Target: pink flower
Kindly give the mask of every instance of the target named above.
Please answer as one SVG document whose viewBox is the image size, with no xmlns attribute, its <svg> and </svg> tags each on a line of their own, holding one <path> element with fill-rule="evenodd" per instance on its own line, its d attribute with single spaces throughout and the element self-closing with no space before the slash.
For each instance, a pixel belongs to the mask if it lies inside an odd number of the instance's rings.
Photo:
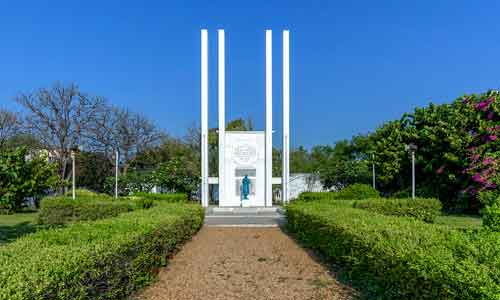
<svg viewBox="0 0 500 300">
<path fill-rule="evenodd" d="M 494 158 L 488 157 L 484 159 L 482 163 L 485 165 L 489 165 L 490 164 L 495 160 L 492 159 Z"/>
<path fill-rule="evenodd" d="M 437 175 L 438 174 L 442 174 L 444 170 L 444 166 L 441 166 L 440 168 L 436 170 Z"/>
<path fill-rule="evenodd" d="M 495 141 L 499 138 L 495 135 L 490 135 L 488 136 L 489 140 L 494 141 Z"/>
</svg>

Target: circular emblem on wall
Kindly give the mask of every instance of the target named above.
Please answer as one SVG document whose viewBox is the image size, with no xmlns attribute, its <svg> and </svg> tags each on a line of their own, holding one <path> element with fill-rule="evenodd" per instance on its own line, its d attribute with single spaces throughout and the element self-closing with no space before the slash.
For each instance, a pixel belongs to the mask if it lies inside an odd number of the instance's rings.
<svg viewBox="0 0 500 300">
<path fill-rule="evenodd" d="M 238 164 L 243 165 L 249 165 L 254 164 L 257 160 L 257 152 L 255 147 L 249 144 L 242 144 L 233 148 L 233 161 Z"/>
</svg>

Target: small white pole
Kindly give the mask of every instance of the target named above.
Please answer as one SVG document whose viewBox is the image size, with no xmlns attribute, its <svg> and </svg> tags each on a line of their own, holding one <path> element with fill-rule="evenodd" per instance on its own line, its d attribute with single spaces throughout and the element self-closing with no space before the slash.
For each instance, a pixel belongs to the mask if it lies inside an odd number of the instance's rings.
<svg viewBox="0 0 500 300">
<path fill-rule="evenodd" d="M 116 150 L 115 155 L 115 198 L 118 198 L 118 185 L 119 167 L 119 152 L 120 151 Z"/>
<path fill-rule="evenodd" d="M 412 155 L 412 199 L 415 199 L 415 152 L 413 149 L 411 153 Z"/>
<path fill-rule="evenodd" d="M 372 185 L 375 190 L 376 188 L 376 178 L 375 169 L 374 154 L 372 154 Z"/>
<path fill-rule="evenodd" d="M 73 200 L 76 199 L 76 182 L 75 167 L 76 163 L 75 162 L 75 153 L 72 149 L 71 153 L 72 163 L 72 198 Z"/>
</svg>

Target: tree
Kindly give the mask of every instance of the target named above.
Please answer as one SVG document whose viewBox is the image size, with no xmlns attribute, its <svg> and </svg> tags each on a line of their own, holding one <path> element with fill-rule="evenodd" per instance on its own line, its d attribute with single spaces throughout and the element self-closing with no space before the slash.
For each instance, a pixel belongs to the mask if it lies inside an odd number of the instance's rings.
<svg viewBox="0 0 500 300">
<path fill-rule="evenodd" d="M 15 113 L 6 110 L 0 109 L 0 149 L 5 147 L 8 141 L 13 137 L 20 133 L 21 126 L 21 122 Z"/>
<path fill-rule="evenodd" d="M 33 93 L 24 93 L 17 96 L 15 100 L 27 110 L 26 122 L 26 126 L 30 133 L 38 138 L 41 142 L 52 154 L 58 163 L 59 171 L 59 178 L 66 179 L 70 177 L 69 166 L 71 149 L 84 146 L 86 131 L 97 115 L 104 108 L 104 103 L 103 99 L 85 94 L 80 91 L 77 85 L 73 84 L 64 85 L 56 82 L 51 88 L 43 88 Z"/>
<path fill-rule="evenodd" d="M 141 153 L 152 147 L 156 146 L 161 140 L 164 135 L 151 121 L 141 114 L 131 112 L 128 110 L 115 107 L 108 107 L 99 113 L 91 124 L 88 137 L 90 139 L 92 148 L 96 151 L 103 153 L 110 161 L 114 167 L 115 161 L 113 158 L 116 150 L 120 151 L 122 173 L 126 174 L 131 164 L 133 164 L 137 154 Z"/>
<path fill-rule="evenodd" d="M 114 175 L 114 170 L 113 166 L 108 159 L 103 153 L 82 151 L 77 154 L 76 175 L 77 181 L 76 183 L 78 187 L 83 187 L 90 190 L 101 193 L 106 192 L 105 185 L 106 178 Z"/>
<path fill-rule="evenodd" d="M 194 170 L 199 173 L 200 167 L 199 153 L 198 149 L 193 149 L 193 147 L 182 139 L 169 137 L 164 137 L 160 145 L 147 149 L 137 155 L 131 166 L 134 170 L 151 170 L 156 168 L 160 164 L 174 159 L 178 159 L 184 162 L 186 162 L 192 165 Z"/>
<path fill-rule="evenodd" d="M 174 158 L 164 163 L 162 163 L 154 173 L 156 185 L 170 192 L 186 193 L 190 199 L 191 193 L 196 190 L 200 182 L 200 176 L 199 176 L 195 166 L 188 161 L 182 161 L 178 158 Z"/>
<path fill-rule="evenodd" d="M 315 146 L 312 150 L 311 156 L 313 161 L 314 168 L 318 173 L 321 181 L 325 188 L 336 188 L 338 189 L 354 183 L 368 183 L 370 178 L 369 167 L 368 169 L 367 161 L 359 158 L 357 154 L 356 149 L 350 141 L 343 140 L 336 143 L 334 147 L 328 146 Z"/>
<path fill-rule="evenodd" d="M 10 213 L 18 211 L 22 208 L 24 202 L 27 197 L 33 197 L 37 200 L 48 191 L 56 187 L 59 181 L 56 170 L 56 166 L 48 162 L 47 156 L 42 153 L 29 153 L 26 148 L 22 147 L 21 148 L 4 150 L 0 152 L 0 209 Z"/>
</svg>

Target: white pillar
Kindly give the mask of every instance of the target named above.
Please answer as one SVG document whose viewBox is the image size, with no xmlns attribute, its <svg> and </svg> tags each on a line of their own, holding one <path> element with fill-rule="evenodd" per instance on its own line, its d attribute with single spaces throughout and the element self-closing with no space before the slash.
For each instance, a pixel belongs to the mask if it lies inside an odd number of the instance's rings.
<svg viewBox="0 0 500 300">
<path fill-rule="evenodd" d="M 266 117 L 265 140 L 265 166 L 266 170 L 265 183 L 265 206 L 272 206 L 272 30 L 266 30 L 266 98 Z"/>
<path fill-rule="evenodd" d="M 219 168 L 218 177 L 219 199 L 219 206 L 224 200 L 225 194 L 224 190 L 225 184 L 224 177 L 225 179 L 225 39 L 224 30 L 218 30 L 218 127 L 219 131 L 218 135 L 219 141 Z"/>
<path fill-rule="evenodd" d="M 283 131 L 282 166 L 282 203 L 289 203 L 289 178 L 290 174 L 289 165 L 289 149 L 290 145 L 289 136 L 289 114 L 290 92 L 290 81 L 289 58 L 289 31 L 284 29 L 283 34 Z"/>
<path fill-rule="evenodd" d="M 208 33 L 206 29 L 202 29 L 201 32 L 201 171 L 202 175 L 201 192 L 201 202 L 203 207 L 208 207 L 208 196 L 209 192 L 208 183 L 208 176 L 209 172 L 208 167 Z"/>
</svg>

